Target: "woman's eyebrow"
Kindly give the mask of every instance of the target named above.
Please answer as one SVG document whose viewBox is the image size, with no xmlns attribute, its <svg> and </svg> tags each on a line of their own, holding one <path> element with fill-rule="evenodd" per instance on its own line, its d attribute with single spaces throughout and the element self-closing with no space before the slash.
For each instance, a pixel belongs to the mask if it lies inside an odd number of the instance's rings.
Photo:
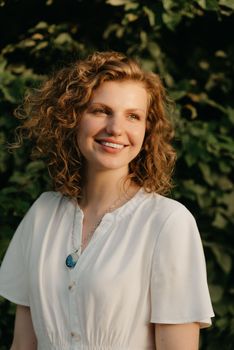
<svg viewBox="0 0 234 350">
<path fill-rule="evenodd" d="M 109 110 L 111 110 L 113 109 L 109 106 L 101 102 L 91 102 L 88 107 L 91 108 L 89 107 L 94 107 L 99 106 L 103 107 Z"/>
<path fill-rule="evenodd" d="M 141 112 L 145 112 L 143 113 L 147 112 L 143 109 L 141 108 L 129 108 L 125 110 L 128 112 L 138 112 L 136 111 Z"/>
<path fill-rule="evenodd" d="M 112 110 L 112 108 L 104 103 L 100 102 L 91 102 L 89 106 L 90 107 L 98 105 L 108 109 L 111 110 Z M 129 112 L 135 112 L 139 111 L 140 112 L 145 112 L 143 113 L 147 112 L 143 109 L 141 108 L 137 108 L 133 107 L 132 108 L 128 108 L 124 111 Z"/>
</svg>

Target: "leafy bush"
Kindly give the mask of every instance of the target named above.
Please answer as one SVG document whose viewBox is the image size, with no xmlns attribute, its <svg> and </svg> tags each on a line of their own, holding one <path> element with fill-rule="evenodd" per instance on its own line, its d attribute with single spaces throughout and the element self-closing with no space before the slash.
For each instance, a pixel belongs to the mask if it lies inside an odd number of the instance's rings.
<svg viewBox="0 0 234 350">
<path fill-rule="evenodd" d="M 26 143 L 23 149 L 10 154 L 6 149 L 7 142 L 13 141 L 13 131 L 18 123 L 13 116 L 13 110 L 21 102 L 25 89 L 37 86 L 51 70 L 97 49 L 102 50 L 111 49 L 125 52 L 138 58 L 146 69 L 154 70 L 160 74 L 170 94 L 176 102 L 176 109 L 173 116 L 176 130 L 175 146 L 178 152 L 178 162 L 175 175 L 175 187 L 171 195 L 185 204 L 195 214 L 200 230 L 206 254 L 209 284 L 216 316 L 213 327 L 201 333 L 201 349 L 211 350 L 220 349 L 231 349 L 234 342 L 233 269 L 233 243 L 234 199 L 233 182 L 234 145 L 232 140 L 234 119 L 233 90 L 233 65 L 234 47 L 232 36 L 234 2 L 230 0 L 156 1 L 111 0 L 103 1 L 93 0 L 88 2 L 71 0 L 68 5 L 65 1 L 37 1 L 33 7 L 30 1 L 5 1 L 1 0 L 0 25 L 7 27 L 7 21 L 13 13 L 16 30 L 5 35 L 1 42 L 0 69 L 0 175 L 2 187 L 0 191 L 1 230 L 0 237 L 1 241 L 0 252 L 2 257 L 17 225 L 26 211 L 38 195 L 50 187 L 50 182 L 44 164 L 39 160 L 35 161 L 30 158 L 30 144 Z M 14 306 L 0 298 L 0 340 L 0 350 L 8 349 L 12 337 Z M 24 24 L 23 31 L 20 26 L 18 16 Z"/>
</svg>

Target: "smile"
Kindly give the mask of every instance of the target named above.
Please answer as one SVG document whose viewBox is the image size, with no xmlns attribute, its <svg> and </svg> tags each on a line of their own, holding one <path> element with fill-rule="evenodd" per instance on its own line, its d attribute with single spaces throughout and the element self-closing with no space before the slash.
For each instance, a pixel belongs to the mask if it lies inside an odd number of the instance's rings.
<svg viewBox="0 0 234 350">
<path fill-rule="evenodd" d="M 99 141 L 99 143 L 105 146 L 117 149 L 121 149 L 124 148 L 124 145 L 120 144 L 113 143 L 111 142 L 103 141 Z"/>
</svg>

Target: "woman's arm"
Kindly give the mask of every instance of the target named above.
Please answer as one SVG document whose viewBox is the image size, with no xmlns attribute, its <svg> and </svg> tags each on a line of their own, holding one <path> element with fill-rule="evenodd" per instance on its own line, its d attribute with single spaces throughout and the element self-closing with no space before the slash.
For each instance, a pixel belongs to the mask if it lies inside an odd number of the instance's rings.
<svg viewBox="0 0 234 350">
<path fill-rule="evenodd" d="M 157 350 L 198 350 L 199 346 L 199 330 L 200 328 L 198 323 L 190 323 L 186 324 L 155 324 L 155 338 L 156 346 Z"/>
<path fill-rule="evenodd" d="M 32 322 L 30 309 L 29 307 L 17 305 L 15 322 L 14 333 L 13 342 L 10 350 L 36 350 L 37 348 L 37 341 Z"/>
</svg>

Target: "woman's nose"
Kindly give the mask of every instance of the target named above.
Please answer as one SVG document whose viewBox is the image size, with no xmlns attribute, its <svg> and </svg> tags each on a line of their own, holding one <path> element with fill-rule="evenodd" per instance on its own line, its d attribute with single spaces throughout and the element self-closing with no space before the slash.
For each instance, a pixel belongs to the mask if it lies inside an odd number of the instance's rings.
<svg viewBox="0 0 234 350">
<path fill-rule="evenodd" d="M 120 117 L 114 116 L 113 116 L 109 118 L 106 127 L 106 132 L 110 135 L 118 136 L 122 134 L 122 130 L 123 124 Z"/>
</svg>

